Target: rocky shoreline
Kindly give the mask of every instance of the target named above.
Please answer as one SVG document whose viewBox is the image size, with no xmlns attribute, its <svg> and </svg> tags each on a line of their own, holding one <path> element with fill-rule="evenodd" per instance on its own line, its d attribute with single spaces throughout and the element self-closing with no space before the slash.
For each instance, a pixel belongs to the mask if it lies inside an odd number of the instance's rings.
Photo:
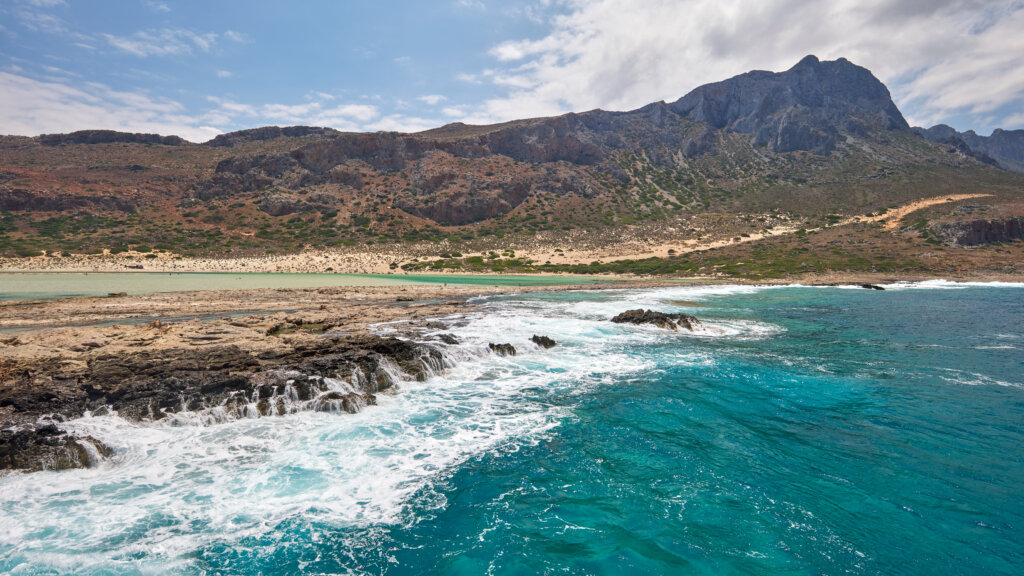
<svg viewBox="0 0 1024 576">
<path fill-rule="evenodd" d="M 460 344 L 447 330 L 472 308 L 473 297 L 510 292 L 508 287 L 412 285 L 404 286 L 206 291 L 0 303 L 0 426 L 0 471 L 76 468 L 94 465 L 110 453 L 98 439 L 69 433 L 63 423 L 85 415 L 116 414 L 126 420 L 164 425 L 221 423 L 241 418 L 278 416 L 304 410 L 350 413 L 375 403 L 377 394 L 392 392 L 402 380 L 424 379 L 445 369 L 444 348 Z M 691 316 L 638 309 L 622 312 L 612 322 L 651 325 L 672 330 L 692 330 L 701 323 Z M 670 285 L 674 283 L 632 281 L 619 285 L 516 287 L 517 292 Z M 875 290 L 883 289 L 864 278 L 818 277 L 805 284 L 852 284 Z M 491 354 L 515 355 L 515 348 L 498 340 L 489 346 Z M 542 349 L 558 345 L 546 336 L 534 335 L 533 342 Z"/>
<path fill-rule="evenodd" d="M 508 288 L 411 286 L 206 292 L 8 303 L 0 306 L 0 320 L 5 328 L 21 327 L 25 330 L 0 332 L 0 470 L 66 469 L 93 465 L 109 454 L 108 448 L 95 438 L 67 433 L 61 423 L 87 414 L 102 415 L 113 411 L 126 420 L 170 425 L 190 423 L 211 424 L 242 418 L 278 416 L 302 410 L 352 413 L 375 403 L 377 394 L 391 392 L 401 380 L 424 379 L 445 367 L 441 349 L 455 340 L 437 318 L 456 319 L 471 306 L 467 301 L 474 296 L 502 292 Z M 169 322 L 160 318 L 185 316 L 189 313 L 218 317 Z M 75 321 L 91 325 L 67 326 Z M 256 311 L 239 315 L 237 310 Z"/>
</svg>

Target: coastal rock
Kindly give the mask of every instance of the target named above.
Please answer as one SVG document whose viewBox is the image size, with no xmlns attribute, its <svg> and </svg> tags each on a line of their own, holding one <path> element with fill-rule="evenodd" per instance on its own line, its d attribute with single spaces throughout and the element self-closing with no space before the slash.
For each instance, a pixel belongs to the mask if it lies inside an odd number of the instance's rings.
<svg viewBox="0 0 1024 576">
<path fill-rule="evenodd" d="M 860 285 L 862 288 L 867 289 L 882 291 L 886 290 L 885 289 L 884 287 L 874 284 L 868 283 L 864 283 Z"/>
<path fill-rule="evenodd" d="M 680 313 L 663 313 L 650 310 L 635 309 L 626 311 L 612 318 L 611 321 L 617 323 L 629 323 L 638 325 L 643 324 L 651 324 L 666 329 L 677 330 L 681 327 L 692 331 L 695 326 L 700 324 L 699 320 L 693 316 Z"/>
<path fill-rule="evenodd" d="M 0 470 L 21 470 L 25 471 L 56 470 L 87 467 L 97 463 L 101 457 L 109 455 L 109 449 L 93 437 L 72 437 L 55 424 L 49 423 L 40 425 L 30 425 L 18 428 L 0 430 Z"/>
<path fill-rule="evenodd" d="M 391 389 L 403 378 L 422 380 L 445 369 L 442 354 L 431 346 L 389 337 L 363 335 L 326 339 L 304 339 L 256 354 L 234 345 L 160 349 L 114 354 L 91 352 L 93 342 L 82 349 L 93 355 L 85 362 L 68 362 L 50 358 L 4 362 L 0 395 L 0 468 L 32 470 L 88 466 L 108 451 L 96 439 L 71 437 L 55 426 L 35 426 L 40 417 L 76 418 L 88 411 L 98 413 L 111 409 L 127 420 L 152 421 L 170 418 L 209 423 L 249 417 L 281 415 L 299 410 L 353 412 L 376 402 L 375 394 Z"/>
<path fill-rule="evenodd" d="M 501 344 L 489 343 L 488 346 L 491 351 L 500 356 L 516 356 L 516 350 L 512 344 L 508 343 Z"/>
<path fill-rule="evenodd" d="M 542 348 L 549 349 L 557 345 L 556 341 L 546 336 L 534 335 L 531 338 L 531 342 L 532 341 Z"/>
</svg>

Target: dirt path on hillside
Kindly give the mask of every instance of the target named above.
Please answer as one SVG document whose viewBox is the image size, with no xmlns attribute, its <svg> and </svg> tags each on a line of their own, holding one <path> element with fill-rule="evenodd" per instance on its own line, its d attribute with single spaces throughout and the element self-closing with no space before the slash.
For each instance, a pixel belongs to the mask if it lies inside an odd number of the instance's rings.
<svg viewBox="0 0 1024 576">
<path fill-rule="evenodd" d="M 886 221 L 884 228 L 886 230 L 895 230 L 898 226 L 901 219 L 909 214 L 922 209 L 936 205 L 968 199 L 986 197 L 990 197 L 992 194 L 960 194 L 943 197 L 925 199 L 908 204 L 889 211 L 882 215 L 871 217 L 861 217 L 862 222 Z"/>
<path fill-rule="evenodd" d="M 766 238 L 797 233 L 800 228 L 796 226 L 786 226 L 742 236 L 711 241 L 685 240 L 671 243 L 625 246 L 582 252 L 575 251 L 571 253 L 525 252 L 516 254 L 540 262 L 549 261 L 553 264 L 583 264 L 598 260 L 605 262 L 632 259 L 638 260 L 654 257 L 664 258 L 670 255 L 670 249 L 675 254 L 691 253 L 697 251 L 714 249 L 737 244 L 758 241 Z M 885 222 L 884 229 L 890 231 L 895 230 L 904 216 L 919 210 L 936 205 L 974 198 L 989 197 L 991 194 L 959 194 L 919 200 L 887 211 L 883 214 L 859 215 L 840 220 L 832 227 L 867 222 Z M 822 228 L 808 228 L 808 233 L 820 230 Z"/>
</svg>

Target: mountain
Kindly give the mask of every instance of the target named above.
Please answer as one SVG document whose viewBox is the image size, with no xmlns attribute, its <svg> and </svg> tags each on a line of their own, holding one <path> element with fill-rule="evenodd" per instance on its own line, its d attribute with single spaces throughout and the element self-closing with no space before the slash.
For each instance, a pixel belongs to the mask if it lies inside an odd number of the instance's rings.
<svg viewBox="0 0 1024 576">
<path fill-rule="evenodd" d="M 978 135 L 972 130 L 960 133 L 946 124 L 940 124 L 927 129 L 917 127 L 913 128 L 914 132 L 930 141 L 951 144 L 963 147 L 981 160 L 999 165 L 1005 169 L 1024 174 L 1024 130 L 1014 130 L 1010 131 L 997 129 L 988 137 Z"/>
<path fill-rule="evenodd" d="M 572 167 L 594 166 L 624 185 L 632 180 L 621 166 L 623 153 L 639 154 L 659 168 L 673 170 L 681 164 L 676 155 L 691 158 L 717 152 L 725 134 L 750 134 L 749 144 L 778 153 L 804 151 L 830 156 L 849 134 L 862 136 L 875 131 L 910 130 L 885 87 L 866 70 L 843 59 L 825 63 L 810 55 L 785 73 L 751 72 L 722 82 L 700 87 L 672 104 L 655 103 L 630 112 L 596 111 L 508 123 L 491 127 L 472 127 L 456 124 L 417 134 L 334 134 L 279 154 L 233 156 L 218 164 L 212 177 L 201 182 L 192 192 L 197 199 L 228 198 L 267 189 L 275 190 L 261 204 L 269 214 L 280 215 L 332 205 L 330 194 L 300 199 L 291 194 L 320 186 L 335 189 L 358 188 L 381 173 L 404 172 L 402 186 L 387 190 L 395 205 L 407 213 L 443 224 L 466 225 L 508 213 L 536 191 L 592 197 L 610 185 L 588 178 Z M 521 164 L 501 175 L 471 169 L 478 160 L 499 157 Z M 278 136 L 280 131 L 265 128 L 267 140 Z"/>
<path fill-rule="evenodd" d="M 175 138 L 96 131 L 35 137 L 0 137 L 0 254 L 29 255 L 40 252 L 151 251 L 187 255 L 245 255 L 329 247 L 364 250 L 369 245 L 413 246 L 428 255 L 436 242 L 475 251 L 522 242 L 622 246 L 626 239 L 674 241 L 740 237 L 795 223 L 811 228 L 921 198 L 969 191 L 992 194 L 995 202 L 1018 202 L 1023 178 L 1000 169 L 964 135 L 945 140 L 912 131 L 881 82 L 867 70 L 844 59 L 823 62 L 810 55 L 784 72 L 754 71 L 697 88 L 674 102 L 658 102 L 627 112 L 592 111 L 478 126 L 456 123 L 419 133 L 346 133 L 319 127 L 264 127 L 221 135 L 202 145 Z M 991 157 L 1002 163 L 1011 138 L 989 137 Z"/>
</svg>

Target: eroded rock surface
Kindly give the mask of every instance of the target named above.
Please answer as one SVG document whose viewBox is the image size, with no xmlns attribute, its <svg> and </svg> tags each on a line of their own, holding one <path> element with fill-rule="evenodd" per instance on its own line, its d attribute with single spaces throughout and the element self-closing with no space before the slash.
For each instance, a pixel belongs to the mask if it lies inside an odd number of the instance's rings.
<svg viewBox="0 0 1024 576">
<path fill-rule="evenodd" d="M 638 325 L 643 324 L 651 324 L 665 329 L 676 330 L 680 328 L 684 328 L 692 331 L 695 326 L 701 323 L 696 317 L 690 315 L 679 313 L 666 313 L 640 309 L 626 311 L 612 318 L 611 321 L 617 323 L 629 323 Z"/>
<path fill-rule="evenodd" d="M 111 410 L 131 421 L 154 421 L 174 419 L 212 423 L 247 417 L 282 415 L 301 410 L 352 412 L 376 403 L 376 394 L 393 388 L 401 378 L 423 379 L 443 369 L 442 353 L 430 346 L 390 337 L 357 335 L 342 337 L 305 337 L 259 349 L 247 349 L 233 344 L 161 348 L 132 352 L 102 353 L 103 345 L 86 348 L 94 354 L 83 360 L 44 358 L 5 360 L 0 391 L 0 469 L 40 470 L 88 466 L 108 451 L 97 439 L 72 437 L 51 421 L 76 418 L 88 411 L 99 415 Z M 206 345 L 211 335 L 194 335 L 193 341 Z"/>
</svg>

